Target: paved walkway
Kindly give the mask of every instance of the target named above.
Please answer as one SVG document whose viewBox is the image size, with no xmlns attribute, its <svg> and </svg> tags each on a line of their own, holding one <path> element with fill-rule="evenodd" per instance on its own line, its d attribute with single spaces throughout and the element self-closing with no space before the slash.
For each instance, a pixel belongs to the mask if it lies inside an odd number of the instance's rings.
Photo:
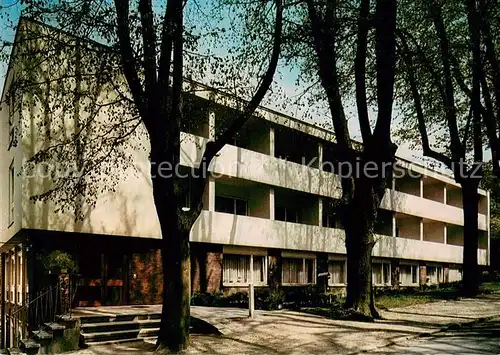
<svg viewBox="0 0 500 355">
<path fill-rule="evenodd" d="M 192 344 L 187 353 L 192 354 L 208 353 L 215 354 L 314 354 L 322 353 L 337 354 L 347 354 L 365 351 L 370 351 L 425 334 L 429 335 L 442 331 L 445 326 L 456 327 L 457 324 L 472 322 L 500 315 L 500 294 L 493 294 L 479 298 L 454 301 L 443 301 L 396 309 L 382 312 L 383 320 L 372 323 L 330 320 L 322 317 L 284 310 L 280 311 L 256 311 L 256 316 L 253 320 L 246 318 L 247 312 L 241 309 L 194 307 L 192 313 L 219 325 L 223 335 L 219 336 L 201 335 L 192 335 L 191 340 Z M 152 354 L 153 343 L 132 344 L 90 348 L 74 353 L 79 355 L 123 353 L 142 354 Z"/>
<path fill-rule="evenodd" d="M 370 352 L 370 354 L 417 354 L 424 355 L 431 354 L 435 355 L 452 354 L 500 354 L 500 317 L 496 317 L 483 322 L 467 325 L 443 332 L 439 332 L 429 337 L 420 338 L 386 347 Z"/>
</svg>

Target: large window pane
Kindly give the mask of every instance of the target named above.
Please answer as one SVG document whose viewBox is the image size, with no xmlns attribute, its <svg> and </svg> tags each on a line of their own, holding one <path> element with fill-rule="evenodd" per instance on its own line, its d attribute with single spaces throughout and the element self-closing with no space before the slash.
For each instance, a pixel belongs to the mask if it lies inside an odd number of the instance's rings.
<svg viewBox="0 0 500 355">
<path fill-rule="evenodd" d="M 282 258 L 283 279 L 283 283 L 288 284 L 302 284 L 315 283 L 315 268 L 314 259 L 294 258 Z"/>
<path fill-rule="evenodd" d="M 235 199 L 235 214 L 238 215 L 247 215 L 247 201 L 243 200 Z"/>
<path fill-rule="evenodd" d="M 341 284 L 345 283 L 345 272 L 344 274 L 345 262 L 342 260 L 331 260 L 329 263 L 329 272 L 330 276 L 329 283 L 332 284 Z"/>
<path fill-rule="evenodd" d="M 248 215 L 248 205 L 247 201 L 223 196 L 216 196 L 215 201 L 215 208 L 216 212 L 220 212 L 233 214 L 240 215 Z"/>
<path fill-rule="evenodd" d="M 223 285 L 233 284 L 248 285 L 250 281 L 250 255 L 241 255 L 223 254 Z M 253 256 L 254 284 L 264 284 L 267 282 L 265 256 Z"/>
<path fill-rule="evenodd" d="M 234 200 L 230 198 L 221 196 L 216 196 L 215 199 L 215 211 L 220 212 L 234 214 Z"/>
</svg>

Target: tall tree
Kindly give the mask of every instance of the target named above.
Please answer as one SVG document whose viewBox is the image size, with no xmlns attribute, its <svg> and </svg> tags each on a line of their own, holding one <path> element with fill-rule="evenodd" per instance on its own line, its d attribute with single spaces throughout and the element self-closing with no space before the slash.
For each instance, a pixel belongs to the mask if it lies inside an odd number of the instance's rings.
<svg viewBox="0 0 500 355">
<path fill-rule="evenodd" d="M 85 1 L 75 3 L 71 1 L 29 1 L 24 3 L 23 15 L 66 29 L 71 33 L 83 37 L 83 42 L 93 39 L 102 40 L 110 46 L 110 50 L 94 49 L 93 57 L 99 59 L 99 54 L 105 51 L 105 59 L 97 62 L 100 66 L 107 66 L 110 59 L 119 61 L 115 74 L 124 76 L 126 83 L 124 88 L 117 88 L 120 100 L 113 102 L 118 106 L 124 102 L 128 103 L 138 123 L 111 137 L 111 142 L 108 147 L 110 154 L 140 125 L 146 130 L 150 145 L 150 171 L 152 180 L 153 196 L 162 235 L 163 299 L 162 317 L 157 345 L 159 351 L 165 349 L 176 352 L 185 349 L 189 343 L 190 287 L 189 231 L 202 209 L 204 191 L 210 162 L 225 144 L 229 143 L 248 119 L 252 116 L 271 85 L 280 55 L 283 5 L 281 0 L 262 5 L 274 9 L 272 43 L 267 67 L 259 81 L 258 87 L 251 99 L 245 102 L 239 114 L 215 140 L 207 143 L 190 195 L 192 207 L 190 211 L 181 211 L 185 201 L 181 178 L 172 174 L 165 175 L 158 170 L 166 163 L 173 168 L 180 165 L 180 132 L 183 119 L 183 103 L 185 42 L 191 38 L 185 34 L 184 11 L 186 0 L 168 0 L 162 14 L 156 14 L 152 0 L 139 0 L 133 3 L 126 0 L 115 0 L 114 4 Z M 54 35 L 54 30 L 25 31 L 22 35 L 23 51 L 12 51 L 12 62 L 34 57 L 42 60 L 33 66 L 25 64 L 21 66 L 27 73 L 11 87 L 20 95 L 27 89 L 37 85 L 44 90 L 53 79 L 40 82 L 36 76 L 28 74 L 40 69 L 47 57 L 56 53 L 72 53 L 63 59 L 63 63 L 72 63 L 77 57 L 82 58 L 86 52 L 81 52 L 79 47 L 92 48 L 69 35 Z M 55 42 L 49 52 L 41 53 L 39 43 L 45 41 Z M 81 95 L 77 86 L 71 101 L 77 111 Z M 119 82 L 116 76 L 107 75 L 96 81 L 107 80 Z M 70 137 L 78 147 L 82 135 L 75 134 Z M 111 124 L 113 134 L 120 129 L 122 122 Z M 80 186 L 73 191 L 84 196 L 87 191 Z M 71 78 L 82 79 L 83 73 L 71 73 Z M 51 195 L 47 192 L 37 196 L 42 199 Z M 58 73 L 57 77 L 61 80 L 69 78 Z M 38 152 L 37 159 L 43 159 L 44 153 Z M 74 185 L 78 186 L 84 179 L 79 178 Z M 108 159 L 110 155 L 103 155 L 102 160 Z M 22 52 L 23 58 L 16 55 Z M 25 80 L 30 77 L 36 80 Z"/>
<path fill-rule="evenodd" d="M 452 171 L 456 182 L 461 184 L 464 218 L 463 281 L 463 291 L 469 295 L 476 294 L 478 287 L 478 210 L 479 198 L 478 189 L 482 176 L 483 148 L 484 148 L 482 118 L 485 117 L 481 98 L 482 58 L 479 39 L 480 20 L 476 2 L 468 0 L 458 4 L 454 1 L 440 2 L 433 0 L 405 3 L 398 30 L 402 80 L 398 86 L 403 108 L 406 114 L 404 118 L 405 129 L 401 131 L 406 139 L 412 135 L 411 129 L 415 129 L 421 142 L 424 155 L 436 159 Z M 437 133 L 431 136 L 430 129 Z"/>
<path fill-rule="evenodd" d="M 374 229 L 380 203 L 392 178 L 392 167 L 397 147 L 391 140 L 391 124 L 393 112 L 393 96 L 395 72 L 395 33 L 397 0 L 380 0 L 372 2 L 366 0 L 343 2 L 338 1 L 306 0 L 298 4 L 294 19 L 287 29 L 287 55 L 290 60 L 296 60 L 302 63 L 302 73 L 312 83 L 311 88 L 318 84 L 318 90 L 312 95 L 326 103 L 328 116 L 336 136 L 335 173 L 339 174 L 342 187 L 342 196 L 337 207 L 346 234 L 347 266 L 347 297 L 345 306 L 369 318 L 378 317 L 374 302 L 372 288 L 371 255 L 375 244 Z M 351 138 L 355 132 L 350 132 L 345 104 L 355 98 L 357 114 L 354 118 L 361 128 L 362 145 L 354 144 Z M 377 117 L 370 117 L 369 107 L 377 106 Z M 368 70 L 376 76 L 375 80 L 369 81 Z"/>
<path fill-rule="evenodd" d="M 395 35 L 397 4 L 396 0 L 376 0 L 374 14 L 370 13 L 370 1 L 362 0 L 359 4 L 359 12 L 357 18 L 356 52 L 354 61 L 355 73 L 355 87 L 357 112 L 363 143 L 359 170 L 354 168 L 352 176 L 341 173 L 342 195 L 342 203 L 340 207 L 341 218 L 345 228 L 347 257 L 347 292 L 346 307 L 354 309 L 366 315 L 377 316 L 373 298 L 372 286 L 371 257 L 374 244 L 374 228 L 380 203 L 391 180 L 391 173 L 397 147 L 391 140 L 391 130 L 395 68 Z M 319 77 L 327 98 L 339 152 L 339 161 L 348 162 L 355 166 L 355 156 L 340 93 L 340 86 L 337 68 L 340 64 L 336 47 L 339 33 L 338 29 L 342 20 L 338 16 L 338 3 L 334 1 L 318 4 L 308 0 L 307 7 L 312 30 Z M 378 110 L 373 130 L 370 124 L 366 76 L 366 64 L 370 39 L 372 40 L 375 53 L 375 64 L 376 80 L 374 97 Z M 375 168 L 376 174 L 367 174 L 365 168 L 368 164 Z M 369 37 L 370 29 L 374 31 L 374 37 Z"/>
</svg>

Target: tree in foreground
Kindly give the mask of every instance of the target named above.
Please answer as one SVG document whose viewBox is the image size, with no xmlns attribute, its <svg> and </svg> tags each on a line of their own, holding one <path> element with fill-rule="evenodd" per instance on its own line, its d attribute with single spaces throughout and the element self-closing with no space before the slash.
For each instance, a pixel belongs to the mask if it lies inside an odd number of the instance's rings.
<svg viewBox="0 0 500 355">
<path fill-rule="evenodd" d="M 202 198 L 209 172 L 209 164 L 224 145 L 229 143 L 255 111 L 271 85 L 280 54 L 283 4 L 281 0 L 262 3 L 263 8 L 274 9 L 273 30 L 267 68 L 259 79 L 258 87 L 251 99 L 242 103 L 237 115 L 215 139 L 207 143 L 189 194 L 191 210 L 184 212 L 185 194 L 182 178 L 173 174 L 163 174 L 159 169 L 166 164 L 174 169 L 180 166 L 180 130 L 185 119 L 183 103 L 184 92 L 187 85 L 184 76 L 186 52 L 184 44 L 192 45 L 193 37 L 185 31 L 184 20 L 185 0 L 168 0 L 165 7 L 154 5 L 151 0 L 128 1 L 116 0 L 114 4 L 89 1 L 29 1 L 22 4 L 24 17 L 43 23 L 29 21 L 17 34 L 17 44 L 11 55 L 11 61 L 17 65 L 16 75 L 11 84 L 8 100 L 20 99 L 16 103 L 21 108 L 25 101 L 24 93 L 28 93 L 28 102 L 42 104 L 40 129 L 44 131 L 46 140 L 42 149 L 33 152 L 32 162 L 66 160 L 72 156 L 78 163 L 80 174 L 53 181 L 45 191 L 40 191 L 32 198 L 42 201 L 55 198 L 63 211 L 79 201 L 74 211 L 76 216 L 81 217 L 83 204 L 92 209 L 92 198 L 101 193 L 96 186 L 97 175 L 106 175 L 105 163 L 122 164 L 130 163 L 133 158 L 119 149 L 142 128 L 150 141 L 149 157 L 153 196 L 162 236 L 163 300 L 162 316 L 157 345 L 157 350 L 181 351 L 189 345 L 190 282 L 189 231 L 202 209 Z M 66 127 L 73 114 L 74 133 L 66 135 Z M 108 118 L 106 126 L 97 121 L 104 113 Z M 92 40 L 104 42 L 105 47 Z M 48 28 L 43 24 L 52 25 L 56 28 Z"/>
</svg>

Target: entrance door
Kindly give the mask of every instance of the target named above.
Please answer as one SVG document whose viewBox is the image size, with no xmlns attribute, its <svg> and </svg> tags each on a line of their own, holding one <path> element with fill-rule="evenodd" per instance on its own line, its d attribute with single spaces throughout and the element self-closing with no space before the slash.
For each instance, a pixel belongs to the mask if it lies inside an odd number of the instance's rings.
<svg viewBox="0 0 500 355">
<path fill-rule="evenodd" d="M 127 259 L 124 253 L 114 253 L 107 251 L 89 251 L 86 258 L 82 258 L 79 263 L 80 267 L 77 294 L 75 298 L 74 306 L 99 306 L 103 305 L 112 306 L 127 304 L 126 292 L 128 269 Z"/>
<path fill-rule="evenodd" d="M 122 305 L 126 303 L 126 293 L 127 265 L 126 258 L 123 254 L 111 253 L 105 253 L 103 283 L 103 304 L 111 306 Z"/>
</svg>

